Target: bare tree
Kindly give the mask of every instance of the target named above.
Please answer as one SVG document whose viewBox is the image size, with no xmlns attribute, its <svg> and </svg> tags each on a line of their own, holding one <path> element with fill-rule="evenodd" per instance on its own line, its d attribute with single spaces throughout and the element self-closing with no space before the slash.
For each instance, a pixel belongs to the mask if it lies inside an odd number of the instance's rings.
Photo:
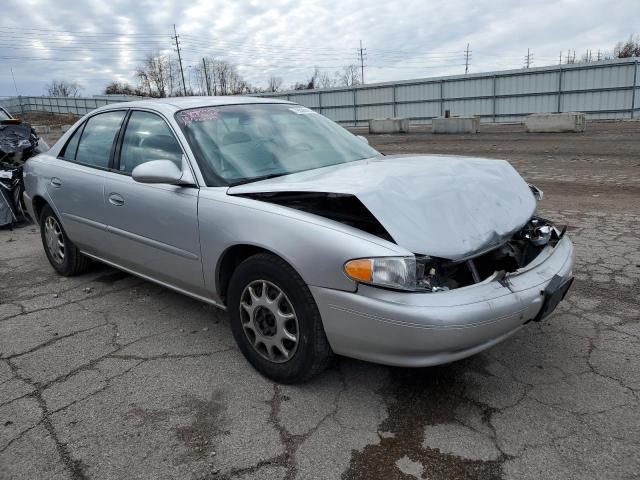
<svg viewBox="0 0 640 480">
<path fill-rule="evenodd" d="M 621 58 L 640 57 L 640 36 L 635 36 L 637 37 L 630 36 L 626 42 L 618 42 L 614 49 L 614 58 Z"/>
<path fill-rule="evenodd" d="M 82 88 L 77 82 L 73 82 L 64 80 L 54 80 L 46 86 L 46 91 L 49 96 L 70 97 L 76 97 L 80 95 Z"/>
<path fill-rule="evenodd" d="M 245 93 L 250 93 L 253 89 L 241 76 L 238 71 L 236 66 L 224 60 L 208 59 L 207 64 L 208 76 L 211 90 L 214 95 L 237 95 Z"/>
<path fill-rule="evenodd" d="M 360 67 L 354 64 L 351 64 L 344 67 L 343 68 L 342 72 L 336 72 L 336 75 L 339 79 L 340 84 L 347 87 L 352 86 L 358 85 L 361 83 L 360 74 Z"/>
<path fill-rule="evenodd" d="M 275 92 L 279 91 L 282 86 L 283 81 L 281 77 L 271 76 L 268 81 L 267 92 Z"/>
<path fill-rule="evenodd" d="M 318 66 L 315 66 L 312 74 L 310 78 L 308 79 L 307 84 L 307 89 L 314 89 L 319 88 L 321 74 L 322 74 Z"/>
<path fill-rule="evenodd" d="M 310 77 L 306 81 L 294 83 L 290 88 L 294 90 L 302 90 L 324 88 L 334 87 L 338 82 L 336 78 L 332 79 L 327 72 L 323 71 L 316 65 Z"/>
<path fill-rule="evenodd" d="M 142 97 L 143 93 L 140 89 L 136 88 L 125 82 L 112 81 L 105 86 L 104 93 L 108 95 L 113 95 L 117 94 L 124 95 L 137 95 Z"/>
<path fill-rule="evenodd" d="M 328 73 L 323 71 L 320 75 L 318 80 L 319 88 L 328 88 L 335 87 L 337 84 L 337 79 L 335 78 L 331 78 Z"/>
<path fill-rule="evenodd" d="M 147 92 L 149 96 L 156 97 L 166 97 L 169 91 L 170 65 L 169 59 L 164 56 L 149 54 L 144 60 L 136 69 L 135 74 L 139 81 L 143 91 Z"/>
<path fill-rule="evenodd" d="M 178 59 L 174 57 L 168 58 L 168 96 L 180 96 L 184 95 L 184 89 L 182 83 L 182 77 L 180 71 L 180 65 Z"/>
</svg>

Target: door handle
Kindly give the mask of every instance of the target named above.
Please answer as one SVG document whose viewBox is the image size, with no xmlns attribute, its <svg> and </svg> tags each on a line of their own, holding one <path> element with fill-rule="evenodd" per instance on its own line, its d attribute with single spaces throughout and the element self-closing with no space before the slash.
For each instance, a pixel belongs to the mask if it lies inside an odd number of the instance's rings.
<svg viewBox="0 0 640 480">
<path fill-rule="evenodd" d="M 50 181 L 50 183 L 53 187 L 58 188 L 62 186 L 62 183 L 60 179 L 56 177 L 52 177 Z"/>
<path fill-rule="evenodd" d="M 108 200 L 112 205 L 117 206 L 121 206 L 125 203 L 124 198 L 120 195 L 116 193 L 113 193 L 109 194 Z"/>
</svg>

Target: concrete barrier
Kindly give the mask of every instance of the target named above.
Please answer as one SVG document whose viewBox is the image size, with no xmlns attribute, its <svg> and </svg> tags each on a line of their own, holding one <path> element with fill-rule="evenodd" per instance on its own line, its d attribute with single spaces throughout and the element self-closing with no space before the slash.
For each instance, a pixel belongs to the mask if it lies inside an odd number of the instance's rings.
<svg viewBox="0 0 640 480">
<path fill-rule="evenodd" d="M 526 130 L 529 132 L 539 133 L 548 132 L 584 132 L 586 125 L 586 117 L 584 113 L 574 112 L 567 112 L 565 113 L 533 114 L 528 116 L 525 121 Z"/>
<path fill-rule="evenodd" d="M 389 118 L 385 119 L 369 119 L 369 134 L 384 134 L 405 133 L 409 133 L 409 123 L 408 119 L 402 118 Z"/>
<path fill-rule="evenodd" d="M 432 133 L 437 134 L 467 134 L 469 133 L 474 134 L 478 132 L 480 124 L 480 118 L 473 116 L 464 116 L 460 117 L 440 117 L 432 119 Z"/>
</svg>

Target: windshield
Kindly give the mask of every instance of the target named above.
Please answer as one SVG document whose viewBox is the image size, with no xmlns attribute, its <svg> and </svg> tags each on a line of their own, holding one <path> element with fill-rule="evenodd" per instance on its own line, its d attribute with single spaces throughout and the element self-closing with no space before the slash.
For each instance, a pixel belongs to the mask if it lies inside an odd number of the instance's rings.
<svg viewBox="0 0 640 480">
<path fill-rule="evenodd" d="M 343 163 L 379 156 L 378 152 L 342 127 L 307 108 L 292 104 L 246 104 L 240 105 L 196 108 L 177 112 L 176 117 L 195 153 L 208 185 L 233 185 Z"/>
</svg>

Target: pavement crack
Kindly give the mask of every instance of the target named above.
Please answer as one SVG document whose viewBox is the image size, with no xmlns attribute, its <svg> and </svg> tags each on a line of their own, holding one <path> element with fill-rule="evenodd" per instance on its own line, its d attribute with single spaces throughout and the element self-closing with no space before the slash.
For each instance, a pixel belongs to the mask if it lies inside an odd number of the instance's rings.
<svg viewBox="0 0 640 480">
<path fill-rule="evenodd" d="M 132 371 L 135 368 L 145 362 L 140 361 L 120 373 L 104 379 L 105 385 L 93 392 L 75 400 L 72 402 L 64 406 L 54 410 L 50 412 L 52 414 L 57 413 L 85 400 L 103 392 L 111 387 L 111 382 L 116 379 L 121 377 Z"/>
<path fill-rule="evenodd" d="M 128 360 L 133 360 L 150 361 L 168 359 L 181 359 L 196 358 L 209 357 L 221 353 L 233 350 L 235 347 L 226 348 L 209 352 L 185 354 L 171 354 L 167 353 L 158 355 L 148 356 L 143 356 L 131 354 L 125 354 L 119 355 L 115 352 L 110 353 L 105 356 L 106 357 Z"/>
<path fill-rule="evenodd" d="M 254 473 L 264 466 L 283 466 L 286 470 L 283 480 L 293 480 L 298 475 L 298 467 L 296 459 L 296 454 L 299 448 L 309 437 L 313 435 L 328 418 L 334 418 L 338 411 L 339 398 L 346 389 L 346 382 L 341 370 L 340 372 L 342 387 L 336 394 L 334 401 L 334 408 L 319 420 L 315 426 L 303 434 L 291 434 L 280 421 L 281 407 L 285 397 L 279 385 L 273 384 L 274 394 L 269 402 L 270 408 L 269 422 L 277 430 L 281 442 L 285 449 L 284 453 L 275 457 L 260 462 L 248 468 L 233 470 L 226 476 L 220 477 L 225 479 L 249 473 Z"/>
<path fill-rule="evenodd" d="M 62 462 L 70 473 L 73 480 L 84 480 L 88 478 L 84 472 L 82 463 L 78 460 L 73 459 L 67 445 L 60 440 L 51 419 L 51 414 L 45 401 L 42 394 L 43 390 L 42 385 L 20 374 L 18 367 L 9 360 L 8 363 L 16 378 L 17 378 L 31 385 L 34 389 L 31 395 L 37 402 L 42 413 L 42 417 L 39 423 L 31 427 L 32 428 L 39 424 L 43 425 L 54 442 L 56 447 L 56 450 Z M 25 431 L 20 436 L 24 435 Z"/>
<path fill-rule="evenodd" d="M 23 356 L 28 354 L 33 353 L 43 348 L 45 348 L 61 340 L 73 337 L 73 336 L 109 325 L 107 323 L 103 323 L 98 325 L 75 331 L 65 335 L 57 336 L 25 351 L 4 357 L 5 360 L 9 360 Z"/>
</svg>

